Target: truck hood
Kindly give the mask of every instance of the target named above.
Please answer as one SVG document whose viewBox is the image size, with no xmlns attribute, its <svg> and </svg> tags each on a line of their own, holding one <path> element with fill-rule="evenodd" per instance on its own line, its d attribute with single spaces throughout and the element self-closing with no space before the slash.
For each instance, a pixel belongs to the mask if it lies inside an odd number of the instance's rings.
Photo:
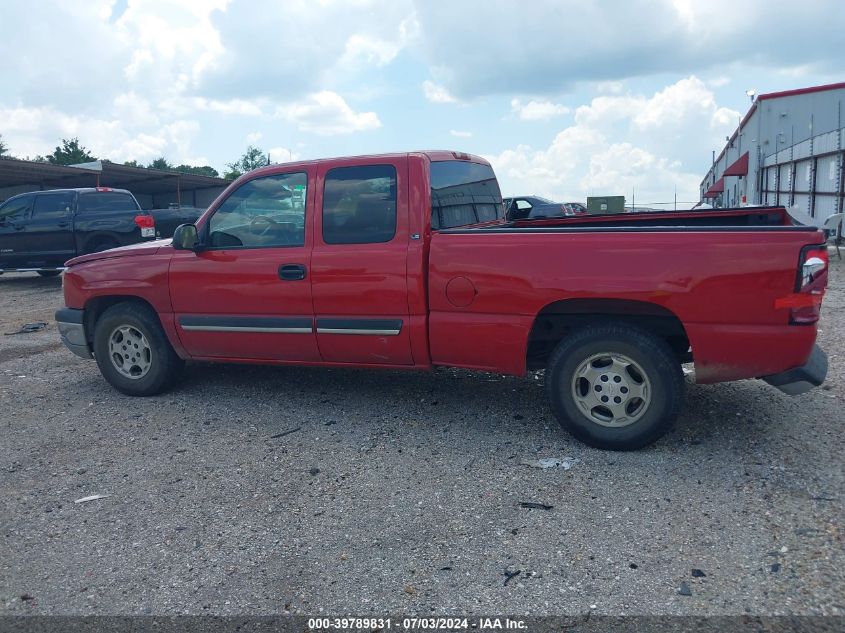
<svg viewBox="0 0 845 633">
<path fill-rule="evenodd" d="M 64 266 L 68 267 L 83 263 L 99 260 L 126 257 L 132 256 L 151 255 L 156 254 L 161 248 L 170 246 L 172 239 L 169 238 L 165 239 L 139 243 L 98 252 L 78 256 L 66 262 Z"/>
</svg>

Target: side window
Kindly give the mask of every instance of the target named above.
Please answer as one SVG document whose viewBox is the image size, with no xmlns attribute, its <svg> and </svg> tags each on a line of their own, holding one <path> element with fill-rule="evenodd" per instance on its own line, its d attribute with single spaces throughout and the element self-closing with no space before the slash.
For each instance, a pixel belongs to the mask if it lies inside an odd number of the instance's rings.
<svg viewBox="0 0 845 633">
<path fill-rule="evenodd" d="M 40 194 L 36 196 L 32 216 L 35 219 L 63 218 L 70 216 L 74 199 L 73 192 L 51 193 Z"/>
<path fill-rule="evenodd" d="M 532 209 L 532 205 L 526 200 L 517 200 L 516 202 L 518 210 L 528 210 Z"/>
<path fill-rule="evenodd" d="M 208 233 L 208 246 L 221 248 L 246 248 L 303 246 L 305 242 L 305 214 L 307 187 L 307 173 L 297 172 L 256 178 L 245 183 L 228 196 L 210 219 Z"/>
<path fill-rule="evenodd" d="M 79 213 L 99 213 L 125 211 L 138 211 L 139 207 L 133 196 L 126 193 L 118 192 L 92 192 L 81 194 L 79 202 Z"/>
<path fill-rule="evenodd" d="M 0 222 L 13 222 L 20 221 L 26 218 L 29 209 L 32 201 L 32 196 L 24 196 L 7 202 L 0 206 Z"/>
<path fill-rule="evenodd" d="M 391 165 L 368 165 L 364 166 L 334 168 L 326 174 L 323 199 L 322 222 L 323 241 L 328 244 L 355 244 L 388 242 L 394 237 L 396 230 L 396 169 Z"/>
</svg>

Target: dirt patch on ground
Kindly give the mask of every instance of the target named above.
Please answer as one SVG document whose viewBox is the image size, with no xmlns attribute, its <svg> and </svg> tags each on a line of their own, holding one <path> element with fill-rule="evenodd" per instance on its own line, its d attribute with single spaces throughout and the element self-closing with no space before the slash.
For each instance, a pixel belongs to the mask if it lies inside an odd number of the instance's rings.
<svg viewBox="0 0 845 633">
<path fill-rule="evenodd" d="M 47 351 L 54 350 L 64 347 L 60 341 L 56 341 L 49 343 L 45 343 L 37 345 L 27 345 L 4 348 L 0 349 L 0 364 L 15 359 L 20 359 L 39 354 Z"/>
</svg>

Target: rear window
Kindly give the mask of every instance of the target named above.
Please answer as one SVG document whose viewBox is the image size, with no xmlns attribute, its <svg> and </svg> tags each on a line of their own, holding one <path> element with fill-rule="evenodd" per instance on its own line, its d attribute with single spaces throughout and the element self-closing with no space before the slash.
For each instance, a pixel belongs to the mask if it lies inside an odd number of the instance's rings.
<svg viewBox="0 0 845 633">
<path fill-rule="evenodd" d="M 135 199 L 130 194 L 118 192 L 92 192 L 81 194 L 79 201 L 79 213 L 91 213 L 117 211 L 136 211 L 140 209 Z"/>
<path fill-rule="evenodd" d="M 491 166 L 465 161 L 438 161 L 431 164 L 432 229 L 443 229 L 463 226 L 500 219 L 504 217 L 504 208 L 499 186 Z"/>
</svg>

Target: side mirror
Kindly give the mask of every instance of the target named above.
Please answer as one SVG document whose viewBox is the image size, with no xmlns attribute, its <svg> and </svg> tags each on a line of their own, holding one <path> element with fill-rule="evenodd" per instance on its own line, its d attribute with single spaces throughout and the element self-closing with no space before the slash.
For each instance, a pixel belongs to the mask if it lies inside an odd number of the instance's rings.
<svg viewBox="0 0 845 633">
<path fill-rule="evenodd" d="M 196 250 L 198 239 L 196 226 L 192 224 L 182 224 L 175 229 L 172 240 L 172 247 L 177 250 Z"/>
</svg>

